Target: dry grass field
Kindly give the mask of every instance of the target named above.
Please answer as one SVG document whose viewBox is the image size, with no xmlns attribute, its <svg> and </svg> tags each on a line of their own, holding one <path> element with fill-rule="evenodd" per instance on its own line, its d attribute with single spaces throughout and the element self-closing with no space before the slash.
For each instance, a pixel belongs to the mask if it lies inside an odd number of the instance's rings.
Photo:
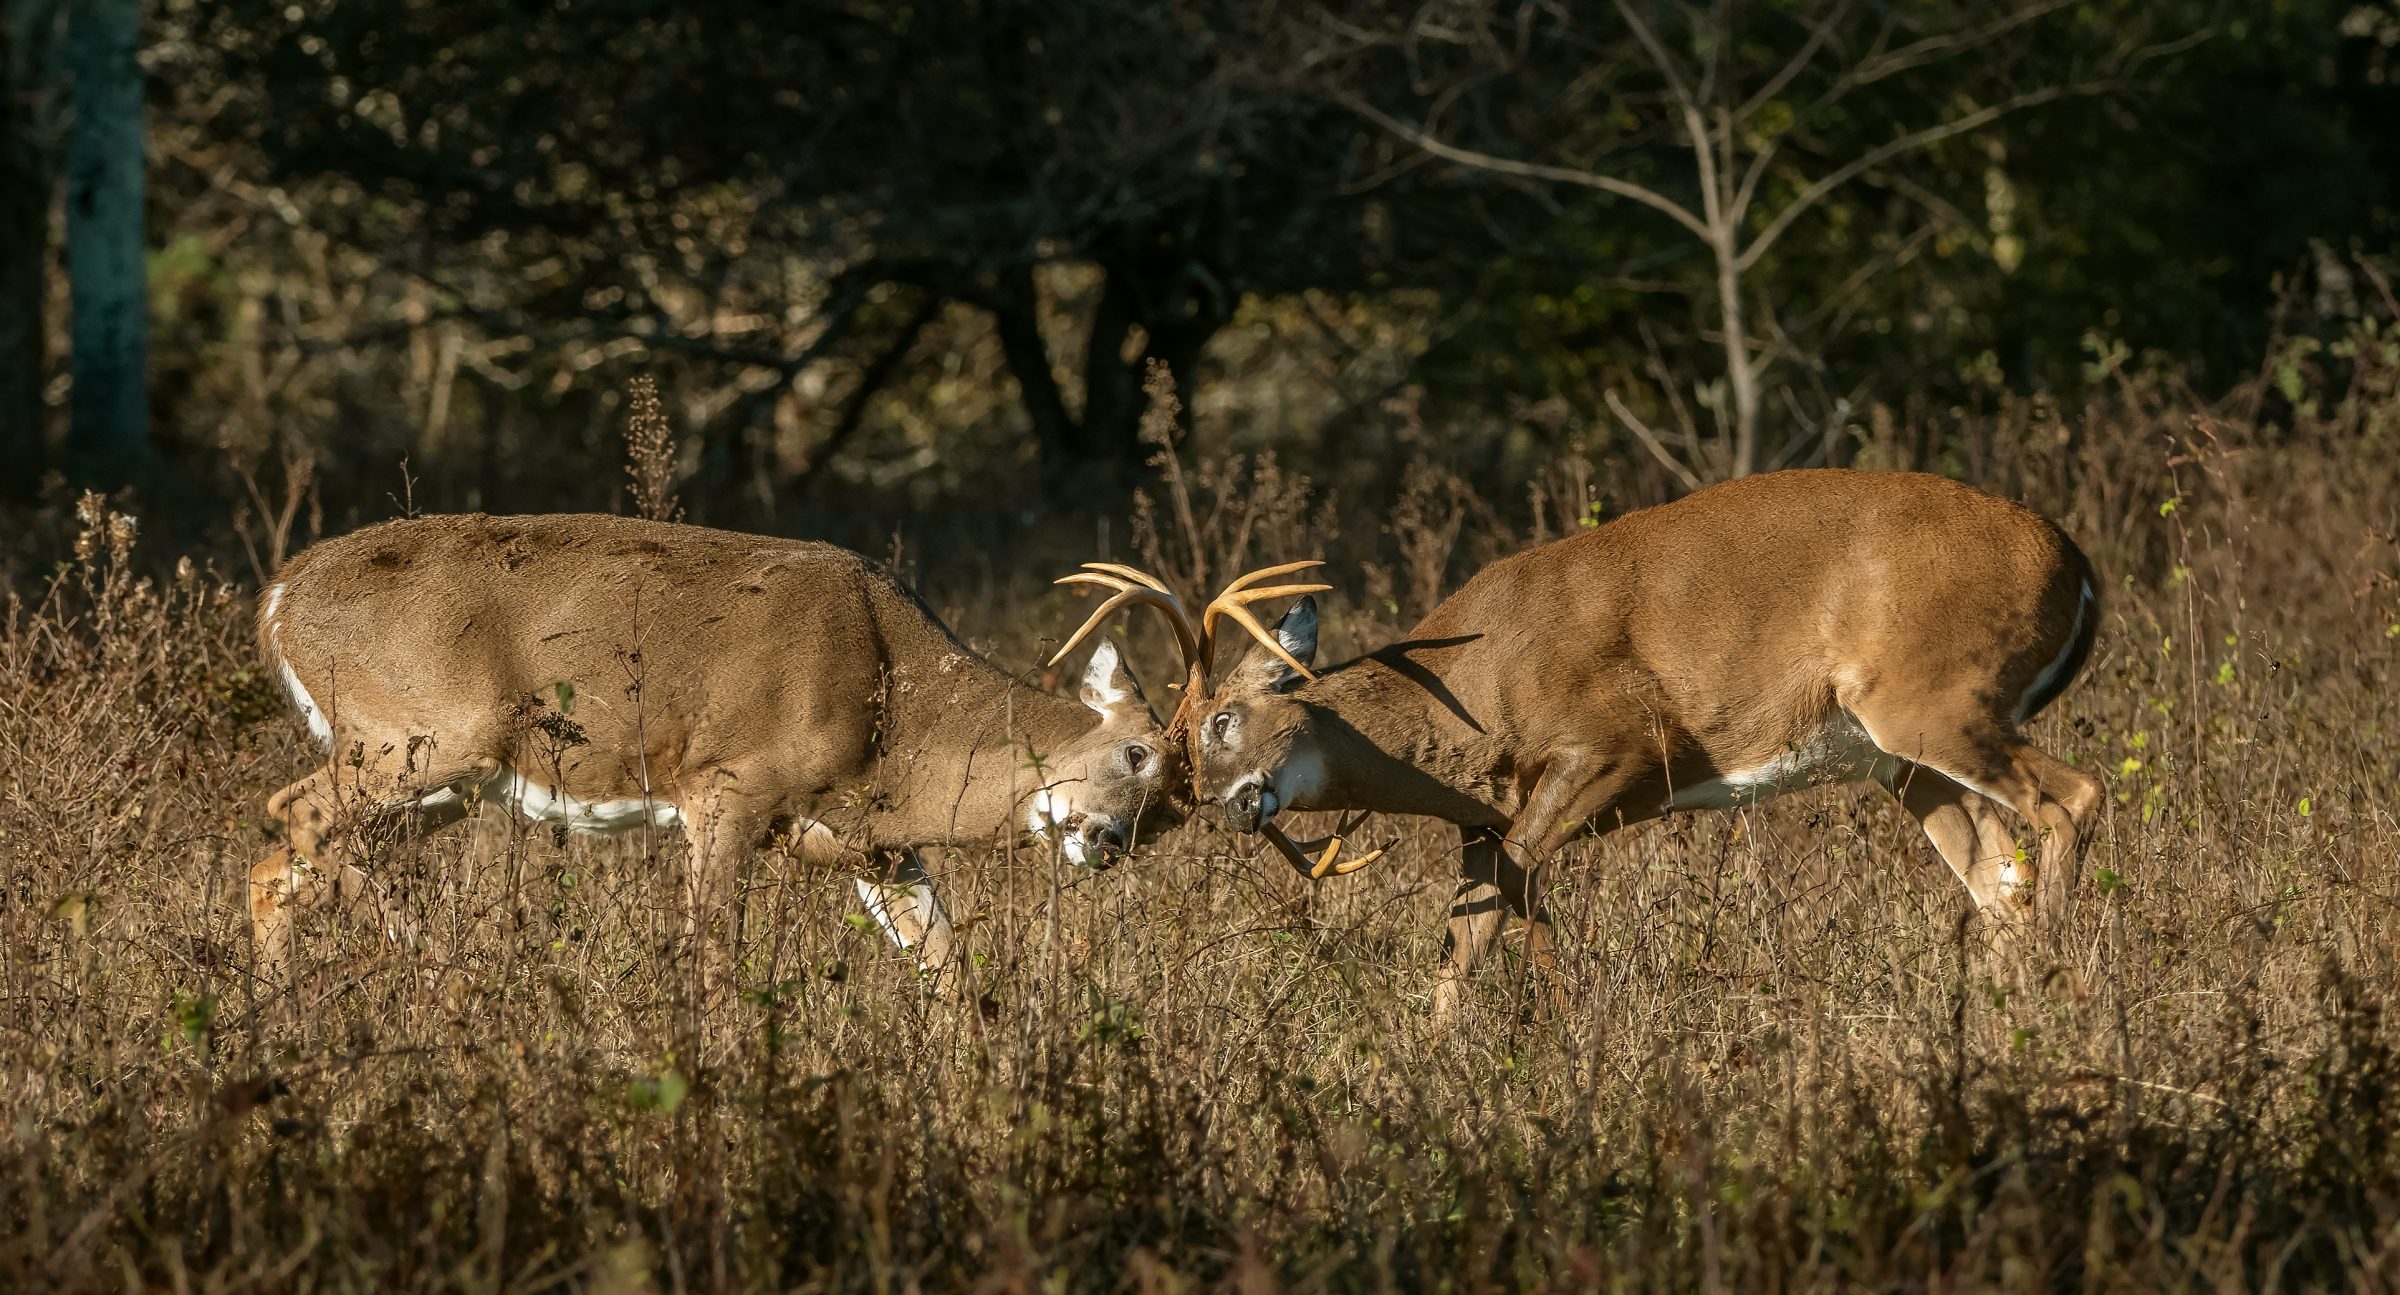
<svg viewBox="0 0 2400 1295">
<path fill-rule="evenodd" d="M 1847 453 L 1863 466 L 1931 466 L 2021 498 L 2065 522 L 2109 579 L 2101 645 L 2081 682 L 2036 723 L 2040 743 L 2105 776 L 2109 800 L 2068 927 L 2006 964 L 1981 952 L 1962 891 L 1880 791 L 1824 790 L 1746 813 L 1685 816 L 1573 847 L 1553 879 L 1572 1011 L 1536 1010 L 1514 931 L 1450 1037 L 1425 1024 L 1457 842 L 1440 824 L 1380 822 L 1390 858 L 1312 890 L 1251 841 L 1198 821 L 1102 875 L 1020 844 L 943 861 L 976 963 L 968 997 L 930 993 L 862 911 L 848 880 L 762 854 L 752 864 L 730 995 L 703 1000 L 679 937 L 675 839 L 560 840 L 500 816 L 387 853 L 378 866 L 426 925 L 413 950 L 355 919 L 304 924 L 296 984 L 273 992 L 253 977 L 243 881 L 270 841 L 261 801 L 307 765 L 304 730 L 254 655 L 249 585 L 145 549 L 130 525 L 92 511 L 71 558 L 7 609 L 0 652 L 0 1286 L 13 1290 L 1303 1290 L 1564 1288 L 2389 1289 L 2400 1270 L 2400 584 L 2400 365 L 2361 358 L 2352 386 L 2265 419 L 2250 396 L 2209 408 L 2134 381 L 2086 409 L 2009 404 L 1914 434 L 1878 416 Z M 1527 494 L 1484 498 L 1418 470 L 1340 530 L 1307 512 L 1308 487 L 1215 462 L 1192 470 L 1193 521 L 1162 503 L 1131 545 L 1170 569 L 1323 553 L 1331 560 L 1330 655 L 1394 635 L 1488 555 L 1646 501 L 1628 477 L 1561 462 Z M 946 575 L 939 535 L 911 540 L 912 576 L 960 631 L 1011 669 L 1030 670 L 1084 606 L 1046 581 L 1093 554 L 1036 527 L 997 584 Z M 1163 647 L 1135 628 L 1138 658 L 1163 680 Z"/>
</svg>

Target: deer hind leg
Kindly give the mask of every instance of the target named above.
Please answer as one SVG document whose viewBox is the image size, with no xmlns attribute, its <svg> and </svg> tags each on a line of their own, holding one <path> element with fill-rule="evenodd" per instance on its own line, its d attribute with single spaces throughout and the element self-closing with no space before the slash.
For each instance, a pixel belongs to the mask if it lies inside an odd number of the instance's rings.
<svg viewBox="0 0 2400 1295">
<path fill-rule="evenodd" d="M 2088 828 L 2102 801 L 2098 780 L 2034 748 L 2011 724 L 1983 715 L 1979 708 L 1962 706 L 1951 712 L 1965 717 L 1943 722 L 1939 715 L 1872 715 L 1853 709 L 1881 749 L 1933 770 L 1966 789 L 2012 809 L 2032 825 L 2040 839 L 2039 860 L 2032 878 L 2018 877 L 2019 883 L 2032 882 L 2034 910 L 2046 923 L 2062 919 L 2070 903 Z M 2001 830 L 1976 821 L 1976 851 L 1988 849 L 1990 835 Z M 1964 809 L 1971 821 L 1977 809 Z"/>
<path fill-rule="evenodd" d="M 411 831 L 428 835 L 465 818 L 468 804 L 463 789 L 448 781 L 428 788 L 410 788 L 397 783 L 344 788 L 331 765 L 283 788 L 268 800 L 268 815 L 283 824 L 287 841 L 251 868 L 249 890 L 255 952 L 262 976 L 278 980 L 286 970 L 293 952 L 294 922 L 297 913 L 330 906 L 370 913 L 393 940 L 413 934 L 408 916 L 384 897 L 364 870 L 341 856 L 346 845 L 352 851 Z"/>
<path fill-rule="evenodd" d="M 2103 803 L 2103 789 L 2096 778 L 2048 755 L 2027 743 L 2020 746 L 2019 757 L 2040 792 L 2039 822 L 2045 831 L 2037 907 L 2046 919 L 2063 918 L 2071 905 L 2095 818 Z"/>
<path fill-rule="evenodd" d="M 1979 912 L 1995 924 L 1995 933 L 2007 938 L 2021 925 L 2030 905 L 2014 842 L 1991 801 L 1928 766 L 1896 761 L 1891 769 L 1879 772 L 1878 779 L 1920 824 L 1931 844 L 1969 892 Z"/>
</svg>

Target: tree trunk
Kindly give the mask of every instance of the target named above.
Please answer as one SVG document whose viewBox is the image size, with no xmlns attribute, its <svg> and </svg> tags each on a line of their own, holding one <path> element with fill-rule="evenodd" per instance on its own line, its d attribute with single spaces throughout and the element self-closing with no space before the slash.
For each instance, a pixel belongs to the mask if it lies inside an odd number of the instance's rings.
<svg viewBox="0 0 2400 1295">
<path fill-rule="evenodd" d="M 1197 398 L 1197 369 L 1206 344 L 1228 322 L 1229 312 L 1217 308 L 1210 297 L 1190 291 L 1195 278 L 1186 266 L 1158 272 L 1156 280 L 1173 286 L 1144 297 L 1141 284 L 1111 276 L 1111 290 L 1104 298 L 1091 343 L 1091 374 L 1107 377 L 1106 402 L 1101 388 L 1092 385 L 1093 409 L 1105 412 L 1105 419 L 1086 418 L 1092 455 L 1120 464 L 1129 476 L 1138 476 L 1150 453 L 1140 440 L 1141 423 L 1147 409 L 1144 387 L 1151 360 L 1166 363 L 1185 409 L 1187 426 Z M 1135 324 L 1143 331 L 1141 351 L 1129 361 L 1123 358 L 1125 338 Z"/>
<path fill-rule="evenodd" d="M 1018 265 L 999 275 L 991 307 L 1004 359 L 1020 390 L 1020 401 L 1030 421 L 1044 460 L 1055 460 L 1064 447 L 1074 443 L 1082 432 L 1066 407 L 1051 364 L 1048 348 L 1039 328 L 1040 299 L 1031 267 Z"/>
<path fill-rule="evenodd" d="M 1129 477 L 1144 457 L 1138 437 L 1144 405 L 1142 355 L 1127 359 L 1124 354 L 1132 329 L 1145 323 L 1140 313 L 1137 288 L 1118 271 L 1105 266 L 1101 293 L 1087 337 L 1082 378 L 1085 396 L 1079 441 L 1070 448 L 1070 454 L 1084 468 Z M 1145 336 L 1143 346 L 1146 353 L 1151 340 Z"/>
<path fill-rule="evenodd" d="M 47 263 L 53 186 L 48 134 L 58 0 L 8 0 L 0 5 L 0 498 L 30 499 L 37 491 L 45 468 L 43 382 L 46 347 Z"/>
<path fill-rule="evenodd" d="M 143 82 L 138 61 L 141 0 L 74 0 L 69 17 L 66 49 L 75 119 L 68 151 L 67 252 L 71 285 L 73 374 L 69 449 L 79 477 L 113 485 L 130 479 L 146 464 L 149 448 L 147 387 L 147 292 L 143 203 L 144 169 Z"/>
<path fill-rule="evenodd" d="M 1083 350 L 1081 417 L 1071 414 L 1051 368 L 1049 352 L 1038 328 L 1038 298 L 1030 269 L 1013 270 L 1000 277 L 992 306 L 999 340 L 1050 473 L 1062 482 L 1132 484 L 1139 477 L 1148 454 L 1139 437 L 1145 405 L 1142 385 L 1150 358 L 1167 361 L 1188 406 L 1198 355 L 1208 339 L 1225 324 L 1226 315 L 1185 299 L 1187 309 L 1159 311 L 1145 306 L 1143 284 L 1121 270 L 1108 268 Z M 1124 356 L 1137 327 L 1142 332 L 1141 350 L 1129 361 Z"/>
<path fill-rule="evenodd" d="M 1757 464 L 1758 383 L 1747 338 L 1741 294 L 1741 279 L 1734 230 L 1724 228 L 1715 248 L 1726 370 L 1733 408 L 1732 430 L 1733 436 L 1731 475 L 1739 478 L 1755 472 Z"/>
</svg>

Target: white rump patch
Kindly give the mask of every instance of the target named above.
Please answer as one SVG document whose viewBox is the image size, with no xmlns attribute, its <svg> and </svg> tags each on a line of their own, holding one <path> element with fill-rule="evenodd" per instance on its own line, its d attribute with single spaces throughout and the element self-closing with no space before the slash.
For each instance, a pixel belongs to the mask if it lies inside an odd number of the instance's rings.
<svg viewBox="0 0 2400 1295">
<path fill-rule="evenodd" d="M 310 731 L 317 741 L 330 747 L 332 734 L 329 722 L 301 682 L 285 657 L 281 641 L 280 606 L 285 587 L 279 582 L 268 586 L 264 592 L 262 618 L 269 647 L 285 689 L 301 712 Z"/>
<path fill-rule="evenodd" d="M 278 661 L 281 677 L 288 692 L 303 715 L 309 729 L 318 742 L 330 746 L 332 734 L 329 723 L 288 663 Z"/>
<path fill-rule="evenodd" d="M 1745 806 L 1809 787 L 1862 780 L 1874 776 L 1878 763 L 1889 758 L 1854 718 L 1844 711 L 1767 762 L 1752 769 L 1728 772 L 1698 784 L 1675 788 L 1667 807 L 1671 810 L 1726 809 Z"/>
<path fill-rule="evenodd" d="M 2028 717 L 2035 699 L 2053 687 L 2066 669 L 2086 626 L 2087 619 L 2096 600 L 2096 594 L 2087 579 L 2081 586 L 2079 603 L 2069 634 L 2058 655 L 2039 673 L 2015 707 L 2012 717 L 2014 722 L 2021 723 Z"/>
</svg>

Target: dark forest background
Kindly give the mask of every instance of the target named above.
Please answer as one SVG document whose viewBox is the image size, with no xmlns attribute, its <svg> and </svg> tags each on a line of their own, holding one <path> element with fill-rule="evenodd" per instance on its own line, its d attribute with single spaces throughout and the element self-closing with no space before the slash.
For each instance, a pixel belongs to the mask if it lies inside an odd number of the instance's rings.
<svg viewBox="0 0 2400 1295">
<path fill-rule="evenodd" d="M 654 376 L 680 438 L 679 485 L 694 520 L 875 543 L 909 517 L 1114 516 L 1150 470 L 1138 430 L 1146 365 L 1169 366 L 1207 448 L 1267 452 L 1337 488 L 1386 488 L 1402 463 L 1427 459 L 1503 496 L 1568 454 L 1670 491 L 1745 470 L 1851 459 L 1884 428 L 1904 427 L 1936 465 L 1948 423 L 2031 397 L 2073 406 L 2139 369 L 2210 401 L 2246 383 L 2293 402 L 2394 308 L 2391 265 L 2400 241 L 2400 7 L 2389 0 L 1720 0 L 1716 3 L 976 0 L 953 4 L 736 0 L 3 0 L 0 13 L 0 509 L 59 508 L 80 486 L 129 487 L 152 523 L 243 536 L 270 551 L 399 510 L 621 508 L 625 384 Z"/>
</svg>

